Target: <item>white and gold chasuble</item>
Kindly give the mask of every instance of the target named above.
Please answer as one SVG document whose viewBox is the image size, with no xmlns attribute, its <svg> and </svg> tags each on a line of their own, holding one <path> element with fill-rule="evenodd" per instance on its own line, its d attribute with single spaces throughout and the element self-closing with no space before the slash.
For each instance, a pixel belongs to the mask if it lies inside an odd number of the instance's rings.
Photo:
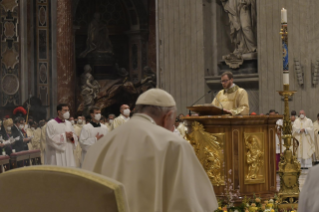
<svg viewBox="0 0 319 212">
<path fill-rule="evenodd" d="M 303 119 L 299 119 L 301 118 L 296 119 L 292 128 L 293 128 L 293 135 L 299 142 L 298 154 L 298 158 L 305 159 L 309 159 L 311 158 L 313 153 L 315 153 L 314 132 L 313 124 L 311 120 L 306 117 Z M 305 132 L 303 133 L 300 132 L 301 129 L 305 129 Z"/>
<path fill-rule="evenodd" d="M 242 88 L 241 88 L 236 85 L 226 90 L 222 90 L 218 92 L 212 103 L 215 106 L 231 111 L 232 115 L 249 115 L 249 106 L 248 95 L 246 91 Z"/>
</svg>

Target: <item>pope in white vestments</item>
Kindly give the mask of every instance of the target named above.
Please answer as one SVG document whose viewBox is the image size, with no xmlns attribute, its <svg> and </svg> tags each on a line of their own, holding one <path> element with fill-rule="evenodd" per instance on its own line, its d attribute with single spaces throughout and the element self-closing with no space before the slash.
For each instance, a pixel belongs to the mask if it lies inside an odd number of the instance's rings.
<svg viewBox="0 0 319 212">
<path fill-rule="evenodd" d="M 175 135 L 172 131 L 175 119 L 176 107 L 175 101 L 171 95 L 160 89 L 151 89 L 140 95 L 136 103 L 135 113 L 130 121 L 109 133 L 89 149 L 83 164 L 83 168 L 112 178 L 124 184 L 131 212 L 212 212 L 216 210 L 218 205 L 212 185 L 202 166 L 197 158 L 191 145 L 179 136 Z"/>
<path fill-rule="evenodd" d="M 74 158 L 74 150 L 78 144 L 78 139 L 74 131 L 72 124 L 67 120 L 70 115 L 68 106 L 63 104 L 57 106 L 58 113 L 58 117 L 49 121 L 46 128 L 46 161 L 45 159 L 46 165 L 54 165 L 72 167 L 76 166 Z"/>
<path fill-rule="evenodd" d="M 302 109 L 300 112 L 299 118 L 296 119 L 293 125 L 293 135 L 299 142 L 298 155 L 298 159 L 301 163 L 301 167 L 306 168 L 312 167 L 312 156 L 314 152 L 315 154 L 314 137 L 314 130 L 312 120 L 306 117 L 305 113 Z"/>
<path fill-rule="evenodd" d="M 101 118 L 101 111 L 99 108 L 93 107 L 90 111 L 91 119 L 92 117 L 92 122 L 91 122 L 87 124 L 83 127 L 81 132 L 79 141 L 82 149 L 82 163 L 89 148 L 99 140 L 107 134 L 108 130 L 106 126 L 102 124 L 99 123 L 99 122 Z"/>
</svg>

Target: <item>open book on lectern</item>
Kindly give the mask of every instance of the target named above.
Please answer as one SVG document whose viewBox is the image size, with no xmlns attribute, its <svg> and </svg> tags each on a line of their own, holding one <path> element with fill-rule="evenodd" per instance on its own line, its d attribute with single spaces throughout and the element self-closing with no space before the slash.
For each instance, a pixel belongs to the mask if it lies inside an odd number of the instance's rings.
<svg viewBox="0 0 319 212">
<path fill-rule="evenodd" d="M 231 115 L 231 113 L 225 111 L 221 108 L 210 104 L 199 104 L 201 105 L 196 105 L 188 107 L 186 108 L 189 109 L 191 111 L 199 114 L 199 116 L 216 115 L 214 116 L 221 115 Z"/>
</svg>

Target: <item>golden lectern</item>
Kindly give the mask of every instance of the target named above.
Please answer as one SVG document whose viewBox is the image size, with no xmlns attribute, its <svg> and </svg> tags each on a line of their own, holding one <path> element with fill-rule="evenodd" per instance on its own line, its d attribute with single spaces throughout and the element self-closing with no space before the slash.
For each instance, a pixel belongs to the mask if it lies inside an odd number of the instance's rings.
<svg viewBox="0 0 319 212">
<path fill-rule="evenodd" d="M 187 121 L 188 132 L 187 139 L 192 145 L 197 156 L 204 168 L 214 187 L 215 192 L 217 196 L 221 197 L 225 196 L 225 187 L 228 183 L 228 187 L 238 191 L 240 195 L 236 202 L 241 202 L 241 197 L 245 196 L 250 197 L 254 195 L 269 199 L 276 193 L 276 139 L 275 141 L 276 130 L 275 126 L 278 119 L 284 118 L 278 115 L 274 116 L 240 116 L 222 115 L 222 109 L 209 105 L 192 106 L 188 108 L 200 115 L 183 118 Z"/>
</svg>

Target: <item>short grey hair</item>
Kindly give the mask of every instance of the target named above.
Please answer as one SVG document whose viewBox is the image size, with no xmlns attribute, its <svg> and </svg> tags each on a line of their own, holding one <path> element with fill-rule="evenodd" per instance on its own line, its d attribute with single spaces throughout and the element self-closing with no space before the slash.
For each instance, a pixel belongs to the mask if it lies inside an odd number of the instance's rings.
<svg viewBox="0 0 319 212">
<path fill-rule="evenodd" d="M 25 122 L 25 119 L 23 117 L 19 116 L 17 117 L 16 117 L 14 121 L 16 121 L 14 123 L 16 124 L 21 122 L 21 121 Z"/>
<path fill-rule="evenodd" d="M 176 111 L 176 107 L 175 106 L 171 107 L 151 106 L 153 105 L 136 105 L 135 109 L 135 113 L 147 113 L 152 116 L 158 118 L 156 117 L 160 117 L 171 111 Z"/>
<path fill-rule="evenodd" d="M 108 118 L 113 117 L 115 117 L 115 114 L 110 114 L 109 113 Z"/>
</svg>

